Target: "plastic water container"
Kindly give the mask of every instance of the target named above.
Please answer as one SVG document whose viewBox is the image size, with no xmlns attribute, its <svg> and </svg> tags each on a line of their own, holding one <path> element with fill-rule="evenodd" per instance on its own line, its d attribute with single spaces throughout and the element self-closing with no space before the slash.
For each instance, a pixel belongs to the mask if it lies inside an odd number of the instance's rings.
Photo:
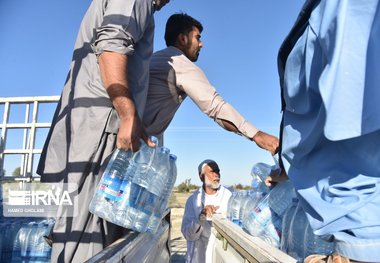
<svg viewBox="0 0 380 263">
<path fill-rule="evenodd" d="M 54 224 L 54 220 L 50 219 L 51 220 L 43 220 L 38 224 L 38 228 L 33 237 L 29 237 L 34 239 L 34 246 L 31 251 L 30 255 L 33 260 L 33 262 L 50 262 L 51 251 L 51 247 L 47 244 L 44 238 L 44 236 L 48 236 Z"/>
<path fill-rule="evenodd" d="M 246 190 L 244 194 L 242 199 L 241 202 L 239 210 L 239 226 L 242 226 L 244 218 L 245 214 L 246 216 L 247 204 L 253 199 L 251 198 L 255 198 L 255 195 L 253 195 L 257 192 L 250 190 Z"/>
<path fill-rule="evenodd" d="M 298 202 L 297 206 L 291 220 L 289 232 L 288 237 L 288 254 L 294 258 L 299 262 L 303 262 L 305 249 L 305 242 L 304 238 L 307 225 L 308 225 L 308 221 L 305 213 L 300 202 Z"/>
<path fill-rule="evenodd" d="M 89 211 L 94 214 L 108 221 L 113 221 L 115 216 L 113 207 L 116 203 L 121 201 L 122 195 L 126 184 L 128 184 L 127 171 L 132 155 L 132 151 L 127 151 L 116 149 L 113 153 L 110 160 L 107 165 L 105 170 L 99 183 L 97 189 L 91 202 L 89 206 Z"/>
<path fill-rule="evenodd" d="M 166 180 L 159 203 L 155 208 L 151 217 L 148 224 L 147 232 L 155 233 L 161 221 L 163 215 L 168 205 L 172 191 L 173 188 L 177 177 L 177 169 L 176 164 L 177 156 L 170 153 L 169 158 L 169 167 L 168 180 Z"/>
<path fill-rule="evenodd" d="M 282 221 L 282 233 L 280 249 L 286 253 L 288 252 L 288 251 L 289 243 L 288 245 L 289 239 L 289 235 L 291 222 L 292 220 L 298 204 L 298 199 L 293 197 L 291 205 L 288 207 L 283 216 Z"/>
<path fill-rule="evenodd" d="M 314 234 L 310 224 L 307 224 L 305 234 L 304 241 L 305 243 L 304 250 L 305 248 L 304 257 L 306 257 L 312 254 L 328 255 L 332 253 L 334 251 L 335 243 L 333 242 L 329 242 Z"/>
<path fill-rule="evenodd" d="M 12 258 L 14 241 L 20 228 L 21 228 L 23 224 L 24 218 L 15 218 L 9 217 L 11 218 L 2 218 L 1 227 L 1 236 L 0 234 L 1 242 L 1 247 L 0 262 L 10 262 Z"/>
<path fill-rule="evenodd" d="M 150 217 L 152 216 L 156 206 L 159 205 L 160 197 L 150 192 L 146 189 L 140 186 L 139 192 L 137 196 L 137 199 L 133 202 L 132 203 L 133 206 L 137 212 L 135 216 L 134 223 L 132 226 L 128 226 L 128 228 L 131 228 L 139 232 L 146 232 L 147 230 Z"/>
<path fill-rule="evenodd" d="M 237 191 L 233 191 L 232 190 L 231 195 L 228 201 L 227 206 L 227 213 L 226 218 L 231 221 L 232 221 L 232 212 L 231 214 L 232 208 L 231 210 L 232 204 L 238 193 Z"/>
<path fill-rule="evenodd" d="M 296 197 L 295 190 L 292 184 L 289 180 L 278 183 L 268 194 L 269 198 L 269 205 L 272 210 L 278 215 L 282 217 L 285 211 L 289 206 L 294 198 Z"/>
<path fill-rule="evenodd" d="M 46 263 L 50 262 L 51 248 L 44 239 L 44 236 L 49 234 L 54 223 L 54 220 L 51 219 L 47 220 L 40 220 L 22 224 L 13 242 L 13 249 L 12 258 L 11 262 L 17 263 L 21 262 L 40 263 Z"/>
<path fill-rule="evenodd" d="M 261 199 L 257 206 L 249 213 L 246 220 L 245 219 L 244 227 L 250 234 L 254 236 L 263 237 L 263 239 L 269 240 L 272 245 L 279 247 L 280 243 L 282 223 L 282 216 L 287 208 L 290 204 L 294 195 L 294 189 L 292 185 L 289 181 L 283 181 L 285 182 L 278 183 L 265 197 Z"/>
<path fill-rule="evenodd" d="M 127 172 L 132 179 L 128 189 L 123 196 L 122 201 L 117 207 L 116 211 L 116 219 L 115 223 L 139 232 L 144 232 L 148 231 L 148 225 L 151 218 L 156 211 L 163 201 L 161 197 L 165 186 L 165 182 L 168 180 L 169 162 L 169 149 L 164 147 L 157 147 L 153 150 L 145 147 L 141 147 L 140 151 L 136 153 L 131 162 L 130 167 Z M 150 156 L 151 160 L 147 161 L 147 156 Z"/>
<path fill-rule="evenodd" d="M 133 204 L 136 203 L 142 187 L 138 185 L 134 184 L 130 181 L 124 180 L 125 183 L 123 187 L 124 191 L 122 196 L 121 201 L 114 205 L 114 212 L 115 216 L 112 222 L 123 227 L 128 227 L 134 229 L 129 226 L 133 226 L 136 219 L 136 215 L 139 213 L 137 206 Z"/>
<path fill-rule="evenodd" d="M 246 220 L 245 219 L 244 227 L 251 235 L 261 237 L 259 236 L 263 236 L 266 230 L 273 220 L 277 222 L 279 216 L 273 212 L 269 205 L 269 194 L 263 198 L 253 210 L 251 210 Z"/>
<path fill-rule="evenodd" d="M 272 166 L 265 163 L 256 163 L 253 167 L 251 171 L 252 180 L 251 185 L 252 189 L 255 191 L 259 192 L 268 193 L 269 191 L 269 187 L 265 184 L 264 179 L 270 175 L 272 170 Z"/>
<path fill-rule="evenodd" d="M 239 191 L 233 199 L 231 203 L 230 212 L 229 211 L 230 215 L 231 221 L 236 224 L 239 225 L 240 206 L 245 194 L 245 192 Z"/>
<path fill-rule="evenodd" d="M 27 262 L 30 258 L 30 248 L 31 242 L 30 240 L 31 232 L 34 232 L 38 225 L 34 222 L 30 222 L 30 223 L 23 225 L 18 232 L 15 238 L 13 248 L 12 262 Z"/>
<path fill-rule="evenodd" d="M 120 175 L 116 181 L 115 187 L 110 190 L 108 186 L 102 188 L 102 180 L 98 189 L 97 194 L 102 197 L 94 200 L 101 200 L 99 208 L 92 208 L 90 204 L 90 211 L 106 220 L 124 227 L 132 229 L 139 232 L 155 232 L 165 210 L 176 178 L 175 158 L 170 156 L 168 148 L 155 146 L 154 148 L 149 147 L 143 142 L 140 150 L 127 158 L 126 165 L 118 165 L 115 167 L 120 167 L 119 172 Z M 106 209 L 110 213 L 99 212 L 104 204 Z M 112 165 L 120 159 L 111 159 Z M 157 139 L 153 138 L 150 139 L 157 144 Z M 109 189 L 107 193 L 101 189 Z M 173 176 L 173 172 L 175 167 L 175 176 Z M 112 179 L 117 177 L 112 175 Z M 112 196 L 108 196 L 109 192 Z"/>
<path fill-rule="evenodd" d="M 149 187 L 151 181 L 149 175 L 151 172 L 153 162 L 155 158 L 155 154 L 158 147 L 150 147 L 146 144 L 142 142 L 140 149 L 134 154 L 129 167 L 128 172 L 129 174 L 133 174 L 133 183 L 137 184 L 145 188 Z M 158 141 L 156 137 L 151 136 L 151 140 L 157 145 Z"/>
<path fill-rule="evenodd" d="M 168 182 L 165 187 L 165 191 L 168 195 L 167 199 L 169 200 L 172 193 L 172 190 L 175 184 L 177 177 L 177 168 L 176 164 L 177 156 L 173 154 L 170 154 L 169 158 L 170 162 L 170 177 Z"/>
<path fill-rule="evenodd" d="M 150 181 L 147 188 L 149 192 L 156 194 L 157 196 L 161 196 L 166 189 L 166 185 L 170 180 L 169 175 L 171 178 L 170 171 L 170 162 L 169 158 L 170 150 L 165 147 L 161 147 L 156 153 L 153 159 L 151 167 L 148 171 L 148 177 Z"/>
<path fill-rule="evenodd" d="M 272 214 L 272 217 L 270 221 L 267 225 L 260 237 L 262 239 L 273 246 L 277 248 L 281 247 L 280 246 L 281 234 L 281 229 L 282 221 L 281 217 L 277 216 L 276 214 Z"/>
<path fill-rule="evenodd" d="M 248 200 L 246 204 L 242 207 L 243 213 L 241 221 L 242 223 L 242 228 L 247 229 L 247 227 L 250 223 L 249 224 L 250 219 L 248 217 L 251 212 L 255 209 L 260 201 L 265 195 L 264 193 L 260 192 L 251 191 L 249 195 L 250 198 Z"/>
</svg>

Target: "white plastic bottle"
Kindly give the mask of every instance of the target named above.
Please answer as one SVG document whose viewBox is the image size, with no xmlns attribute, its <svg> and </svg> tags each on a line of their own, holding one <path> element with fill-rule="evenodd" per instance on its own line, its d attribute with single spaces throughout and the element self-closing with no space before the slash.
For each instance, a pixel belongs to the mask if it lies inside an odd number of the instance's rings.
<svg viewBox="0 0 380 263">
<path fill-rule="evenodd" d="M 131 160 L 130 167 L 128 173 L 133 174 L 133 183 L 137 184 L 145 188 L 149 188 L 150 179 L 148 176 L 149 170 L 150 170 L 158 147 L 150 147 L 143 142 L 141 145 L 140 149 L 136 152 Z M 151 140 L 157 145 L 158 141 L 156 137 L 151 136 Z"/>
<path fill-rule="evenodd" d="M 289 180 L 278 183 L 273 189 L 272 189 L 268 195 L 269 195 L 269 205 L 272 210 L 278 215 L 282 217 L 282 216 L 291 203 L 294 197 L 296 197 L 295 190 L 292 184 Z"/>
<path fill-rule="evenodd" d="M 293 215 L 290 225 L 288 239 L 288 249 L 287 253 L 294 258 L 299 262 L 303 262 L 304 258 L 305 258 L 304 253 L 305 249 L 305 242 L 304 238 L 306 229 L 308 223 L 306 215 L 302 207 L 301 202 L 298 202 L 297 206 Z"/>
<path fill-rule="evenodd" d="M 153 148 L 149 147 L 145 144 L 134 156 L 131 162 L 131 169 L 127 172 L 134 173 L 131 188 L 130 204 L 131 208 L 133 224 L 131 228 L 139 232 L 147 232 L 149 220 L 153 213 L 156 205 L 159 205 L 160 195 L 160 191 L 162 191 L 162 180 L 156 172 L 163 170 L 168 169 L 169 163 L 169 149 L 164 147 L 157 147 Z M 152 140 L 156 143 L 153 136 Z M 158 183 L 158 186 L 153 186 Z M 166 165 L 162 164 L 163 161 Z M 165 158 L 165 157 L 167 157 L 167 162 Z M 151 191 L 155 191 L 155 194 Z"/>
<path fill-rule="evenodd" d="M 249 214 L 255 209 L 260 201 L 264 196 L 264 194 L 260 192 L 252 191 L 251 190 L 249 197 L 250 197 L 248 201 L 245 205 L 243 209 L 242 222 L 242 227 L 247 230 L 249 227 L 251 218 L 249 218 Z"/>
<path fill-rule="evenodd" d="M 260 237 L 261 236 L 265 237 L 278 247 L 279 247 L 281 234 L 282 220 L 281 218 L 284 212 L 290 204 L 292 199 L 294 196 L 294 189 L 289 181 L 285 181 L 277 184 L 265 197 L 261 199 L 257 206 L 252 210 L 250 212 L 245 221 L 244 227 L 251 235 Z"/>
<path fill-rule="evenodd" d="M 122 200 L 116 205 L 115 210 L 115 224 L 128 228 L 135 230 L 134 225 L 137 216 L 139 212 L 138 208 L 136 204 L 140 194 L 142 187 L 134 183 L 130 183 L 128 187 L 128 191 L 125 191 Z"/>
<path fill-rule="evenodd" d="M 295 212 L 298 204 L 298 199 L 293 197 L 291 205 L 288 207 L 283 216 L 282 221 L 282 233 L 280 249 L 286 253 L 288 253 L 288 251 L 289 243 L 288 245 L 289 239 L 289 235 L 291 222 Z"/>
<path fill-rule="evenodd" d="M 165 190 L 166 183 L 169 181 L 170 171 L 170 162 L 169 158 L 170 150 L 165 147 L 160 147 L 156 152 L 152 162 L 151 168 L 148 172 L 148 179 L 149 181 L 147 189 L 158 196 L 161 196 Z"/>
<path fill-rule="evenodd" d="M 170 154 L 170 159 L 169 157 L 170 163 L 170 174 L 171 176 L 169 182 L 165 191 L 168 193 L 168 202 L 169 200 L 177 178 L 177 167 L 176 163 L 177 159 L 177 156 L 173 154 Z"/>
<path fill-rule="evenodd" d="M 124 175 L 122 183 L 120 187 L 122 189 L 119 201 L 113 205 L 114 223 L 124 227 L 133 229 L 141 232 L 142 230 L 141 226 L 135 227 L 135 222 L 140 213 L 138 206 L 138 200 L 143 196 L 147 196 L 143 193 L 150 182 L 147 174 L 151 166 L 157 147 L 150 147 L 143 141 L 141 141 L 140 149 L 131 156 L 128 167 Z M 157 137 L 151 136 L 149 139 L 157 145 L 158 141 Z"/>
<path fill-rule="evenodd" d="M 35 232 L 33 237 L 29 237 L 32 238 L 35 245 L 31 252 L 30 256 L 32 260 L 32 262 L 45 263 L 46 263 L 50 262 L 51 248 L 45 241 L 44 236 L 49 234 L 52 226 L 50 221 L 46 220 L 42 220 L 42 221 L 38 223 L 38 227 L 36 232 Z"/>
<path fill-rule="evenodd" d="M 244 196 L 245 193 L 241 191 L 238 191 L 234 199 L 232 200 L 231 207 L 231 211 L 230 213 L 231 217 L 231 221 L 236 224 L 239 225 L 239 221 L 240 209 L 241 201 L 243 200 Z"/>
<path fill-rule="evenodd" d="M 167 204 L 170 193 L 175 183 L 176 173 L 174 179 L 171 173 L 170 150 L 165 147 L 157 147 L 153 150 L 146 147 L 141 147 L 140 151 L 132 158 L 127 173 L 130 177 L 128 186 L 123 193 L 121 202 L 116 205 L 116 218 L 115 223 L 124 227 L 132 229 L 139 232 L 154 232 L 157 228 Z M 153 160 L 147 161 L 147 156 Z"/>
<path fill-rule="evenodd" d="M 231 195 L 228 201 L 227 208 L 227 216 L 226 216 L 228 220 L 232 221 L 232 204 L 238 193 L 237 191 L 233 191 L 232 190 Z"/>
<path fill-rule="evenodd" d="M 121 187 L 123 183 L 123 180 L 127 180 L 126 175 L 127 169 L 130 163 L 130 160 L 132 156 L 132 152 L 123 150 L 116 149 L 112 155 L 110 161 L 109 161 L 100 181 L 92 199 L 89 206 L 89 211 L 94 214 L 108 221 L 113 222 L 115 216 L 113 207 L 116 201 L 120 203 L 123 191 Z"/>
<path fill-rule="evenodd" d="M 272 166 L 265 163 L 256 163 L 252 168 L 251 172 L 252 180 L 251 185 L 253 190 L 256 191 L 266 193 L 270 192 L 269 191 L 269 189 L 264 182 L 265 178 L 270 175 L 270 174 L 272 170 Z"/>
<path fill-rule="evenodd" d="M 12 262 L 27 262 L 27 261 L 30 257 L 30 253 L 32 242 L 30 237 L 34 234 L 33 233 L 37 226 L 34 222 L 31 222 L 22 226 L 18 232 L 14 245 L 14 251 L 20 251 L 20 255 L 15 255 L 14 260 L 13 259 L 13 255 L 12 258 Z"/>
<path fill-rule="evenodd" d="M 5 262 L 10 261 L 12 257 L 13 249 L 14 244 L 13 241 L 19 230 L 22 225 L 19 219 L 17 218 L 2 218 L 2 223 L 1 225 L 3 230 L 6 230 L 1 233 L 2 245 L 0 259 L 1 262 Z"/>
<path fill-rule="evenodd" d="M 272 217 L 272 212 L 269 206 L 269 195 L 266 195 L 249 214 L 248 217 L 249 218 L 247 222 L 246 228 L 249 233 L 254 236 L 260 236 L 263 232 L 264 231 L 267 224 L 271 219 Z"/>
<path fill-rule="evenodd" d="M 245 190 L 247 191 L 244 191 L 243 197 L 240 203 L 239 212 L 239 218 L 238 225 L 241 226 L 242 226 L 243 219 L 246 211 L 248 202 L 250 202 L 250 201 L 252 197 L 254 192 L 250 190 Z"/>
<path fill-rule="evenodd" d="M 30 229 L 28 225 L 24 223 L 18 231 L 14 239 L 13 243 L 12 262 L 22 262 L 22 261 L 26 256 L 27 252 L 27 238 L 30 231 Z M 3 253 L 1 259 L 5 261 L 5 259 Z"/>
<path fill-rule="evenodd" d="M 164 185 L 164 187 L 158 203 L 155 207 L 155 208 L 149 220 L 148 227 L 147 231 L 151 233 L 155 233 L 157 230 L 163 216 L 168 205 L 171 194 L 176 180 L 177 175 L 177 171 L 176 162 L 177 158 L 175 155 L 171 154 L 169 156 L 169 167 L 167 179 Z"/>
<path fill-rule="evenodd" d="M 314 234 L 310 224 L 309 225 L 308 223 L 305 231 L 305 235 L 304 239 L 305 245 L 304 250 L 305 248 L 304 256 L 305 258 L 310 255 L 313 254 L 327 255 L 331 254 L 334 250 L 335 244 L 333 241 L 330 242 L 326 240 L 321 238 L 321 237 Z"/>
</svg>

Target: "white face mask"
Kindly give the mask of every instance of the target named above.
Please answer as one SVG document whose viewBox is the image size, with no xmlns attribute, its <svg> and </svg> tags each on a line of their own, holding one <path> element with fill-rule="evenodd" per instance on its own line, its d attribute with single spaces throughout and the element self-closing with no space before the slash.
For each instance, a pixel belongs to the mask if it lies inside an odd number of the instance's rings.
<svg viewBox="0 0 380 263">
<path fill-rule="evenodd" d="M 206 187 L 210 188 L 214 190 L 218 190 L 220 186 L 220 182 L 212 182 L 211 179 L 210 181 L 206 175 L 203 177 L 205 178 L 205 182 L 204 182 Z"/>
</svg>

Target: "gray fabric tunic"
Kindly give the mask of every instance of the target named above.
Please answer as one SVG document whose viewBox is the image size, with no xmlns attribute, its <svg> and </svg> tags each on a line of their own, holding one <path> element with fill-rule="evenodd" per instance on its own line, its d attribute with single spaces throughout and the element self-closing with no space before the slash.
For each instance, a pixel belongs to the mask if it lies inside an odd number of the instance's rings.
<svg viewBox="0 0 380 263">
<path fill-rule="evenodd" d="M 203 71 L 187 58 L 180 50 L 175 47 L 170 47 L 154 53 L 150 63 L 150 75 L 148 96 L 143 118 L 144 126 L 146 127 L 148 134 L 160 137 L 169 125 L 179 107 L 186 97 L 189 96 L 202 112 L 206 114 L 224 128 L 222 120 L 230 121 L 238 130 L 238 134 L 250 139 L 259 131 L 219 95 L 215 89 L 209 82 Z"/>
<path fill-rule="evenodd" d="M 123 234 L 123 229 L 104 221 L 89 213 L 88 206 L 101 175 L 101 166 L 115 147 L 118 124 L 118 118 L 102 82 L 96 57 L 104 51 L 111 51 L 128 55 L 128 80 L 139 115 L 142 116 L 146 101 L 149 67 L 149 60 L 153 50 L 153 41 L 154 25 L 152 0 L 93 0 L 82 22 L 76 42 L 70 70 L 42 153 L 37 171 L 43 182 L 77 183 L 79 195 L 75 197 L 78 201 L 80 214 L 76 217 L 66 217 L 65 211 L 59 211 L 53 233 L 54 242 L 52 256 L 52 261 L 65 262 L 83 262 L 114 241 Z"/>
</svg>

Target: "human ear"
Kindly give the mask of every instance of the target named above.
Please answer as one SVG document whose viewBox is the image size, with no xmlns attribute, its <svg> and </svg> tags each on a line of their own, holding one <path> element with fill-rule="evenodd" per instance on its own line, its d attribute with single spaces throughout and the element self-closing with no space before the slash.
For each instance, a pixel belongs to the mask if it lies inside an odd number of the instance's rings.
<svg viewBox="0 0 380 263">
<path fill-rule="evenodd" d="M 181 34 L 178 35 L 178 42 L 179 42 L 181 46 L 186 46 L 187 44 L 188 38 L 186 34 L 181 33 Z"/>
<path fill-rule="evenodd" d="M 200 175 L 199 176 L 200 179 L 203 183 L 204 181 L 204 176 L 206 175 L 202 174 Z"/>
</svg>

